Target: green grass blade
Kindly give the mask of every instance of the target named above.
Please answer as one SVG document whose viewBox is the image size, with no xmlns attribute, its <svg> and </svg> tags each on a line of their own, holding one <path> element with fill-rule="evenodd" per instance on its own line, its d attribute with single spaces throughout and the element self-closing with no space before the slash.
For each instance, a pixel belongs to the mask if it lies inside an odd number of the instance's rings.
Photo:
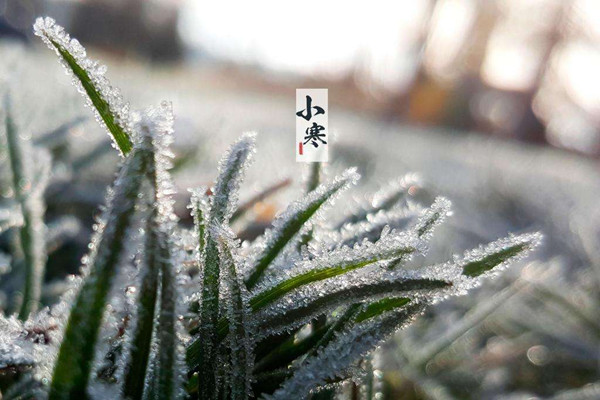
<svg viewBox="0 0 600 400">
<path fill-rule="evenodd" d="M 220 254 L 224 271 L 226 285 L 228 289 L 227 319 L 230 333 L 228 346 L 231 370 L 227 381 L 232 398 L 239 399 L 245 398 L 251 393 L 251 374 L 254 356 L 248 321 L 249 311 L 247 304 L 247 295 L 243 282 L 239 279 L 235 260 L 232 253 L 232 246 L 235 245 L 233 233 L 225 231 L 218 236 Z"/>
<path fill-rule="evenodd" d="M 86 391 L 94 357 L 95 348 L 109 290 L 119 262 L 120 256 L 124 249 L 124 238 L 135 210 L 135 206 L 143 177 L 147 168 L 149 155 L 143 148 L 133 152 L 125 161 L 113 188 L 114 193 L 105 212 L 104 220 L 105 224 L 93 240 L 93 250 L 88 264 L 89 274 L 84 280 L 72 307 L 54 370 L 49 396 L 50 400 L 65 399 L 81 399 L 87 396 Z"/>
<path fill-rule="evenodd" d="M 132 149 L 132 142 L 126 127 L 127 106 L 123 104 L 119 94 L 115 94 L 115 89 L 111 87 L 99 66 L 86 57 L 85 50 L 76 40 L 72 40 L 67 33 L 50 18 L 38 18 L 34 26 L 35 34 L 41 37 L 44 42 L 58 54 L 67 69 L 81 85 L 79 89 L 87 95 L 87 99 L 92 107 L 96 110 L 98 119 L 103 123 L 109 132 L 118 148 L 123 155 L 127 155 Z"/>
<path fill-rule="evenodd" d="M 360 323 L 366 320 L 380 315 L 388 311 L 398 308 L 402 307 L 410 302 L 410 298 L 398 297 L 393 297 L 389 298 L 386 298 L 373 303 L 367 305 L 364 310 L 359 313 L 358 314 L 355 319 L 355 323 Z"/>
<path fill-rule="evenodd" d="M 294 327 L 299 326 L 316 317 L 331 311 L 350 302 L 363 302 L 386 295 L 398 295 L 409 292 L 441 289 L 449 287 L 453 283 L 442 280 L 435 280 L 420 278 L 407 278 L 394 280 L 384 280 L 362 285 L 354 285 L 335 291 L 326 292 L 307 303 L 299 301 L 300 306 L 287 308 L 284 312 L 260 318 L 259 330 L 272 332 L 280 330 L 287 330 Z M 377 311 L 377 305 L 370 305 L 367 313 Z M 366 316 L 362 320 L 370 318 Z M 382 307 L 386 304 L 380 304 Z"/>
<path fill-rule="evenodd" d="M 200 314 L 201 325 L 199 331 L 201 340 L 197 354 L 199 358 L 196 365 L 201 369 L 207 371 L 217 371 L 217 351 L 219 340 L 217 329 L 219 314 L 220 263 L 218 245 L 213 235 L 208 234 L 206 238 L 206 249 L 198 261 L 204 270 L 201 307 Z M 219 175 L 212 198 L 208 221 L 208 225 L 217 226 L 226 224 L 233 213 L 237 202 L 237 193 L 246 168 L 254 151 L 255 143 L 255 134 L 251 133 L 244 135 L 235 143 L 231 147 L 221 161 L 219 169 Z M 201 399 L 212 399 L 216 392 L 216 377 L 214 373 L 201 373 L 199 377 L 199 394 Z"/>
<path fill-rule="evenodd" d="M 487 245 L 471 251 L 467 253 L 459 263 L 462 267 L 463 275 L 470 277 L 477 277 L 501 265 L 505 265 L 508 261 L 523 257 L 540 243 L 541 239 L 541 235 L 537 233 L 527 234 L 517 236 L 510 236 L 506 238 L 498 240 Z"/>
<path fill-rule="evenodd" d="M 160 251 L 156 229 L 155 217 L 154 212 L 146 226 L 146 235 L 144 246 L 143 275 L 139 289 L 139 294 L 137 300 L 137 321 L 132 337 L 130 358 L 126 367 L 123 390 L 124 397 L 132 400 L 141 399 L 144 392 L 145 379 L 150 359 L 151 346 L 158 287 L 158 281 L 161 259 Z"/>
<path fill-rule="evenodd" d="M 161 232 L 159 235 L 160 263 L 161 270 L 160 309 L 158 320 L 157 333 L 157 344 L 158 352 L 156 362 L 157 363 L 155 379 L 156 389 L 160 399 L 170 400 L 178 397 L 179 390 L 178 383 L 178 376 L 176 352 L 177 351 L 176 312 L 176 304 L 178 296 L 175 279 L 174 266 L 171 262 L 171 251 L 168 237 Z"/>
<path fill-rule="evenodd" d="M 19 244 L 22 252 L 25 270 L 25 282 L 23 290 L 23 297 L 19 316 L 21 320 L 26 320 L 30 313 L 36 311 L 39 305 L 46 258 L 43 218 L 44 214 L 43 191 L 45 187 L 45 178 L 38 183 L 34 182 L 34 178 L 24 164 L 26 158 L 32 157 L 33 153 L 26 154 L 21 140 L 18 136 L 17 128 L 10 113 L 11 108 L 8 96 L 4 100 L 5 109 L 3 129 L 6 138 L 7 152 L 10 165 L 13 191 L 16 199 L 21 208 L 22 224 L 18 229 Z M 39 162 L 50 162 L 46 158 L 41 157 Z"/>
<path fill-rule="evenodd" d="M 206 193 L 207 189 L 204 187 L 200 187 L 190 191 L 192 195 L 189 206 L 188 207 L 191 211 L 194 223 L 194 228 L 198 243 L 197 251 L 199 256 L 204 253 L 206 245 L 206 234 L 208 213 L 209 208 Z"/>
<path fill-rule="evenodd" d="M 257 257 L 253 262 L 248 276 L 246 280 L 246 286 L 250 289 L 254 288 L 266 270 L 273 261 L 304 226 L 309 219 L 327 202 L 331 200 L 341 190 L 347 187 L 358 179 L 358 175 L 354 169 L 350 169 L 331 183 L 323 185 L 319 188 L 306 195 L 303 199 L 290 205 L 286 211 L 274 222 L 274 226 L 266 235 L 265 246 Z"/>
<path fill-rule="evenodd" d="M 254 296 L 250 301 L 250 305 L 253 311 L 257 311 L 295 289 L 305 285 L 344 274 L 377 262 L 397 258 L 403 255 L 411 254 L 418 250 L 419 243 L 407 236 L 400 239 L 400 235 L 392 233 L 374 245 L 360 246 L 352 249 L 344 248 L 332 252 L 320 259 L 313 261 L 315 266 L 320 266 L 320 268 L 311 269 L 306 272 L 285 280 L 266 290 Z"/>
</svg>

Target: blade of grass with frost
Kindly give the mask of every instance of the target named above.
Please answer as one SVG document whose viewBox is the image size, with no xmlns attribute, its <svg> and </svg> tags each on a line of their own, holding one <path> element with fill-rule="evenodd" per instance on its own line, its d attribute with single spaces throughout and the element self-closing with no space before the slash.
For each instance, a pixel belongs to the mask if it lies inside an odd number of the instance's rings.
<svg viewBox="0 0 600 400">
<path fill-rule="evenodd" d="M 418 237 L 426 241 L 429 241 L 433 235 L 434 229 L 440 225 L 450 213 L 451 207 L 451 202 L 447 199 L 443 197 L 437 197 L 432 205 L 422 213 L 417 222 L 414 229 Z M 401 265 L 405 261 L 403 257 L 400 257 L 389 263 L 388 268 L 394 269 Z"/>
<path fill-rule="evenodd" d="M 315 355 L 318 350 L 326 346 L 334 337 L 337 333 L 341 331 L 357 316 L 361 309 L 362 305 L 358 303 L 355 303 L 348 307 L 348 309 L 333 323 L 328 328 L 324 335 L 323 335 L 311 350 L 306 353 L 303 357 L 303 361 Z"/>
<path fill-rule="evenodd" d="M 156 386 L 155 390 L 160 399 L 168 400 L 178 398 L 181 391 L 178 384 L 177 358 L 176 354 L 178 346 L 177 341 L 176 323 L 177 318 L 176 307 L 176 303 L 178 296 L 175 279 L 175 275 L 174 266 L 171 262 L 172 258 L 169 240 L 162 232 L 159 235 L 159 247 L 161 250 L 161 268 L 160 309 L 158 318 L 157 333 L 157 339 L 156 372 L 154 377 Z"/>
<path fill-rule="evenodd" d="M 286 303 L 294 305 L 285 307 L 275 302 L 271 308 L 276 311 L 272 313 L 267 312 L 259 314 L 259 331 L 271 333 L 295 328 L 320 315 L 333 311 L 337 308 L 352 302 L 362 302 L 388 295 L 390 296 L 409 295 L 417 291 L 428 291 L 450 287 L 452 283 L 447 281 L 422 278 L 411 278 L 407 277 L 394 279 L 347 285 L 340 284 L 341 290 L 332 290 L 328 288 L 321 288 L 311 291 L 317 294 L 307 299 L 302 295 L 290 298 Z M 372 305 L 368 312 L 376 312 L 378 306 L 384 306 L 384 303 L 377 305 Z M 367 319 L 363 315 L 362 320 Z"/>
<path fill-rule="evenodd" d="M 399 311 L 393 311 L 376 318 L 355 326 L 343 334 L 337 335 L 331 343 L 315 355 L 307 359 L 301 367 L 294 371 L 293 375 L 288 379 L 271 395 L 263 395 L 266 400 L 281 400 L 293 398 L 304 398 L 313 388 L 325 385 L 332 381 L 345 380 L 346 376 L 340 376 L 341 373 L 375 348 L 383 341 L 403 326 L 410 322 L 416 315 L 423 311 L 425 304 L 420 303 L 408 306 Z"/>
<path fill-rule="evenodd" d="M 233 232 L 226 232 L 224 227 L 221 232 L 214 232 L 218 237 L 220 255 L 224 269 L 225 282 L 228 289 L 229 299 L 226 308 L 230 335 L 229 340 L 229 349 L 230 367 L 228 385 L 233 399 L 247 398 L 251 392 L 251 387 L 253 363 L 254 356 L 251 336 L 251 328 L 249 324 L 249 317 L 250 311 L 247 304 L 248 294 L 243 283 L 238 274 L 235 260 L 232 253 L 232 249 L 235 244 Z"/>
<path fill-rule="evenodd" d="M 321 339 L 336 325 L 333 332 L 337 332 L 347 326 L 347 323 L 339 324 L 337 320 L 335 322 L 317 329 L 301 340 L 292 337 L 259 360 L 256 364 L 255 370 L 259 372 L 270 369 L 279 368 L 286 366 L 294 360 L 312 349 L 316 349 L 327 342 L 321 342 Z M 351 305 L 345 313 L 339 318 L 345 321 L 348 314 L 353 317 L 349 321 L 353 323 L 360 323 L 372 318 L 376 317 L 384 313 L 405 306 L 411 299 L 401 297 L 395 298 L 386 298 L 365 306 L 358 303 Z"/>
<path fill-rule="evenodd" d="M 499 266 L 505 265 L 510 261 L 514 261 L 523 257 L 540 244 L 542 236 L 538 233 L 532 233 L 515 236 L 509 236 L 472 250 L 465 253 L 461 259 L 454 260 L 462 269 L 462 274 L 468 277 L 474 278 L 486 273 Z"/>
<path fill-rule="evenodd" d="M 405 229 L 409 223 L 417 217 L 417 211 L 403 209 L 399 210 L 382 211 L 368 217 L 367 220 L 359 222 L 355 224 L 346 224 L 339 233 L 335 234 L 331 247 L 344 246 L 351 247 L 358 243 L 360 243 L 365 239 L 371 242 L 375 242 L 381 238 L 381 234 L 387 226 L 392 229 Z"/>
<path fill-rule="evenodd" d="M 202 373 L 199 377 L 200 398 L 207 399 L 212 399 L 216 391 L 217 351 L 219 339 L 217 332 L 217 326 L 219 314 L 219 299 L 220 265 L 218 246 L 212 235 L 206 235 L 206 247 L 202 260 L 198 260 L 204 269 L 200 316 L 201 321 L 198 357 L 198 363 L 194 365 L 213 373 Z M 237 198 L 240 184 L 255 148 L 255 133 L 249 133 L 243 135 L 237 142 L 232 145 L 220 162 L 219 173 L 211 201 L 211 206 L 208 218 L 208 226 L 217 226 L 227 224 L 237 204 Z"/>
<path fill-rule="evenodd" d="M 359 176 L 354 169 L 349 169 L 329 184 L 324 184 L 308 194 L 302 199 L 291 204 L 273 223 L 273 227 L 265 233 L 265 244 L 259 255 L 253 260 L 250 268 L 250 272 L 246 280 L 246 286 L 250 289 L 254 288 L 268 267 L 284 248 L 301 229 L 307 222 L 324 204 L 332 199 L 342 190 L 355 183 L 359 178 Z"/>
<path fill-rule="evenodd" d="M 155 310 L 157 299 L 158 279 L 162 257 L 161 250 L 159 246 L 156 228 L 156 208 L 147 222 L 145 242 L 144 244 L 143 276 L 140 284 L 138 297 L 136 301 L 137 305 L 136 325 L 132 337 L 130 358 L 125 370 L 124 379 L 123 395 L 129 399 L 142 399 L 146 380 L 145 377 L 149 366 Z"/>
<path fill-rule="evenodd" d="M 207 189 L 204 187 L 199 187 L 198 189 L 190 190 L 191 194 L 191 199 L 188 207 L 191 211 L 191 214 L 193 218 L 195 232 L 198 242 L 197 252 L 199 257 L 204 252 L 206 243 L 206 231 L 207 227 L 206 218 L 208 218 L 210 206 L 206 195 Z"/>
<path fill-rule="evenodd" d="M 351 248 L 340 248 L 327 253 L 312 260 L 302 262 L 305 272 L 274 284 L 268 289 L 254 296 L 250 301 L 250 305 L 253 311 L 257 311 L 295 289 L 302 286 L 344 274 L 377 262 L 393 259 L 419 251 L 421 244 L 420 240 L 411 234 L 392 232 L 376 243 L 369 243 Z"/>
<path fill-rule="evenodd" d="M 14 195 L 21 208 L 22 225 L 18 231 L 19 243 L 23 255 L 25 270 L 25 282 L 23 290 L 23 298 L 19 315 L 22 320 L 26 320 L 30 313 L 37 310 L 41 294 L 41 289 L 46 259 L 44 236 L 44 225 L 43 218 L 44 212 L 43 193 L 49 172 L 35 183 L 31 168 L 25 168 L 25 157 L 32 157 L 32 154 L 25 154 L 24 144 L 18 135 L 17 129 L 10 113 L 11 108 L 8 95 L 4 99 L 4 134 L 6 138 L 7 150 L 11 172 L 12 184 Z M 42 163 L 50 163 L 48 156 L 35 159 Z"/>
<path fill-rule="evenodd" d="M 107 297 L 124 245 L 124 238 L 135 210 L 135 206 L 143 177 L 146 171 L 149 157 L 147 150 L 143 147 L 133 151 L 123 164 L 116 180 L 98 231 L 92 241 L 92 252 L 87 263 L 89 275 L 85 277 L 71 310 L 54 369 L 50 390 L 49 400 L 86 398 L 86 391 L 94 357 L 95 347 L 106 304 Z"/>
<path fill-rule="evenodd" d="M 124 103 L 118 90 L 112 87 L 104 75 L 106 68 L 87 58 L 85 49 L 76 39 L 72 39 L 52 18 L 46 17 L 37 19 L 34 25 L 34 31 L 60 58 L 68 73 L 72 75 L 78 91 L 86 94 L 87 104 L 94 109 L 97 119 L 106 127 L 113 139 L 116 146 L 120 151 L 122 155 L 126 155 L 132 150 L 132 142 L 127 127 L 129 119 L 129 106 Z"/>
<path fill-rule="evenodd" d="M 175 381 L 177 374 L 174 370 L 175 366 L 175 342 L 176 338 L 174 317 L 177 294 L 173 274 L 174 267 L 171 244 L 169 238 L 177 220 L 173 210 L 173 185 L 169 172 L 171 165 L 171 155 L 168 148 L 172 141 L 173 123 L 173 116 L 170 104 L 164 102 L 160 108 L 149 108 L 142 114 L 140 123 L 137 127 L 143 138 L 151 142 L 153 151 L 148 163 L 147 177 L 151 184 L 153 196 L 149 202 L 152 212 L 147 222 L 143 269 L 138 305 L 137 321 L 131 345 L 131 354 L 126 373 L 123 392 L 126 397 L 132 399 L 150 398 L 149 386 L 145 385 L 149 380 L 149 372 L 156 379 L 152 388 L 167 397 L 174 395 Z M 161 297 L 157 329 L 154 328 L 159 276 Z M 155 365 L 149 367 L 152 351 L 152 332 L 156 330 Z"/>
<path fill-rule="evenodd" d="M 315 259 L 302 262 L 305 272 L 273 284 L 270 288 L 253 296 L 249 302 L 253 314 L 294 290 L 302 286 L 344 274 L 377 262 L 398 258 L 401 254 L 409 254 L 420 250 L 421 242 L 412 233 L 398 233 L 392 232 L 383 239 L 376 243 L 368 243 L 362 246 L 357 246 L 353 249 L 343 248 L 329 252 Z M 202 364 L 202 351 L 205 338 L 200 336 L 189 345 L 186 352 L 188 364 L 195 370 Z M 228 332 L 226 320 L 219 320 L 216 331 L 217 340 L 222 340 Z"/>
</svg>

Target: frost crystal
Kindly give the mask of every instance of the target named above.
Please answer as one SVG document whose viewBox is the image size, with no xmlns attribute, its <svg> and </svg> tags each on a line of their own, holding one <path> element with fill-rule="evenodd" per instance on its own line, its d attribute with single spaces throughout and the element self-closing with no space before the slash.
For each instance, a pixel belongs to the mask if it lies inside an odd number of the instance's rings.
<svg viewBox="0 0 600 400">
<path fill-rule="evenodd" d="M 228 222 L 237 206 L 238 198 L 238 191 L 246 170 L 249 166 L 255 150 L 256 133 L 251 132 L 245 134 L 237 141 L 233 144 L 220 161 L 219 168 L 219 175 L 213 192 L 211 208 L 210 220 L 220 223 L 224 223 Z"/>
</svg>

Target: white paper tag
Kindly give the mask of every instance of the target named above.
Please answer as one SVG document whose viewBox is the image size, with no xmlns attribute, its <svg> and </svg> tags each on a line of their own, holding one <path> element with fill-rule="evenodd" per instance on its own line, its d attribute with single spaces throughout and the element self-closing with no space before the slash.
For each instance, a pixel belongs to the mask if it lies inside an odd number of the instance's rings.
<svg viewBox="0 0 600 400">
<path fill-rule="evenodd" d="M 297 162 L 328 162 L 329 135 L 328 124 L 328 89 L 296 89 L 296 140 L 295 149 Z"/>
</svg>

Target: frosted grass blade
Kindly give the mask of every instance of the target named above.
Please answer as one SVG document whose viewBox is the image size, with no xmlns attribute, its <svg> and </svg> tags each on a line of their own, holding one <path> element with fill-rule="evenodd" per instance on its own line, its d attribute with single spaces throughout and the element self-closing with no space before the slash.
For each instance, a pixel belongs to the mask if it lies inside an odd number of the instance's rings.
<svg viewBox="0 0 600 400">
<path fill-rule="evenodd" d="M 104 125 L 112 137 L 116 146 L 120 151 L 122 155 L 127 155 L 131 150 L 133 146 L 127 127 L 129 120 L 129 107 L 124 103 L 118 90 L 112 87 L 105 77 L 105 67 L 101 66 L 87 58 L 85 50 L 76 39 L 71 39 L 62 27 L 58 26 L 52 18 L 37 18 L 34 27 L 34 31 L 60 58 L 67 71 L 72 75 L 78 91 L 85 94 L 87 104 L 94 109 L 98 121 Z"/>
<path fill-rule="evenodd" d="M 156 216 L 154 211 L 152 216 L 147 220 L 146 233 L 142 265 L 143 271 L 137 302 L 137 310 L 135 330 L 132 334 L 131 351 L 124 376 L 123 395 L 129 399 L 141 399 L 144 392 L 145 379 L 149 366 L 153 328 L 158 289 L 158 281 L 162 256 L 162 250 L 159 244 L 156 229 Z"/>
<path fill-rule="evenodd" d="M 200 256 L 199 265 L 203 265 L 203 278 L 202 297 L 200 316 L 202 323 L 200 327 L 200 344 L 198 365 L 203 369 L 217 371 L 217 348 L 219 340 L 217 330 L 219 309 L 220 264 L 218 246 L 212 235 L 206 235 L 206 251 Z M 231 147 L 222 159 L 219 168 L 219 173 L 211 201 L 211 206 L 208 219 L 209 226 L 216 226 L 227 224 L 236 207 L 239 188 L 245 171 L 255 150 L 255 133 L 249 133 L 244 135 L 235 143 Z M 216 392 L 216 379 L 213 373 L 199 375 L 200 399 L 212 399 Z"/>
<path fill-rule="evenodd" d="M 375 348 L 384 340 L 410 321 L 423 310 L 425 304 L 421 303 L 407 306 L 399 311 L 393 311 L 358 325 L 349 330 L 346 334 L 337 336 L 329 345 L 315 355 L 307 359 L 300 368 L 271 395 L 264 395 L 265 399 L 272 400 L 280 400 L 292 398 L 303 398 L 315 387 L 326 385 L 330 382 L 347 378 L 341 375 L 346 369 Z"/>
<path fill-rule="evenodd" d="M 102 320 L 108 294 L 124 245 L 123 239 L 131 221 L 143 177 L 147 169 L 149 154 L 143 147 L 134 151 L 125 161 L 116 180 L 103 217 L 99 224 L 98 230 L 92 242 L 92 252 L 87 261 L 88 272 L 78 293 L 70 313 L 54 370 L 50 391 L 49 399 L 78 399 L 87 397 L 86 391 L 94 357 L 95 346 Z"/>
<path fill-rule="evenodd" d="M 216 232 L 222 263 L 226 286 L 228 290 L 227 317 L 229 328 L 229 348 L 230 368 L 228 384 L 232 397 L 236 399 L 243 399 L 250 395 L 251 389 L 253 362 L 254 357 L 253 350 L 252 329 L 249 322 L 250 311 L 247 304 L 248 294 L 243 283 L 238 275 L 236 264 L 232 251 L 232 247 L 235 243 L 232 232 L 227 232 L 224 227 L 220 232 Z"/>
<path fill-rule="evenodd" d="M 155 390 L 160 399 L 164 399 L 168 400 L 178 398 L 181 391 L 178 386 L 178 381 L 177 358 L 176 354 L 178 347 L 177 341 L 176 322 L 177 318 L 176 309 L 176 304 L 178 296 L 175 279 L 174 270 L 174 266 L 171 262 L 172 258 L 169 240 L 162 232 L 159 235 L 159 242 L 158 246 L 161 253 L 161 268 L 160 309 L 158 318 L 157 335 L 156 375 L 154 377 L 156 387 Z"/>
<path fill-rule="evenodd" d="M 499 266 L 505 266 L 509 260 L 515 260 L 526 255 L 541 242 L 541 235 L 538 233 L 526 234 L 516 236 L 510 236 L 496 241 L 468 252 L 464 255 L 462 260 L 459 261 L 463 275 L 470 277 L 477 277 Z"/>
<path fill-rule="evenodd" d="M 305 272 L 277 283 L 270 288 L 254 296 L 250 301 L 250 305 L 253 311 L 257 311 L 295 289 L 299 287 L 343 274 L 380 261 L 384 261 L 413 253 L 419 250 L 421 243 L 417 238 L 408 234 L 400 234 L 391 232 L 375 244 L 368 243 L 362 246 L 357 246 L 352 249 L 343 248 L 329 252 L 319 258 L 305 262 Z"/>
<path fill-rule="evenodd" d="M 271 332 L 282 330 L 288 330 L 301 325 L 318 316 L 333 311 L 337 308 L 351 302 L 361 302 L 379 298 L 386 295 L 401 295 L 407 292 L 424 291 L 440 289 L 452 286 L 452 282 L 419 278 L 405 278 L 407 279 L 386 280 L 362 285 L 358 284 L 349 286 L 337 291 L 324 290 L 322 294 L 306 302 L 301 299 L 295 299 L 292 303 L 296 306 L 281 307 L 282 311 L 275 314 L 260 315 L 259 330 Z M 368 308 L 368 312 L 361 317 L 361 321 L 368 318 L 370 313 L 375 316 L 379 307 L 385 308 L 385 303 L 379 304 L 375 303 Z M 276 302 L 273 308 L 279 310 Z"/>
<path fill-rule="evenodd" d="M 345 173 L 338 177 L 331 183 L 322 185 L 318 188 L 308 194 L 302 199 L 290 205 L 273 223 L 273 227 L 265 235 L 265 244 L 259 255 L 252 262 L 248 276 L 246 280 L 246 286 L 250 289 L 254 288 L 268 267 L 284 248 L 292 239 L 305 225 L 310 218 L 327 202 L 332 200 L 341 190 L 346 188 L 355 183 L 360 178 L 354 169 L 349 169 Z"/>
</svg>

